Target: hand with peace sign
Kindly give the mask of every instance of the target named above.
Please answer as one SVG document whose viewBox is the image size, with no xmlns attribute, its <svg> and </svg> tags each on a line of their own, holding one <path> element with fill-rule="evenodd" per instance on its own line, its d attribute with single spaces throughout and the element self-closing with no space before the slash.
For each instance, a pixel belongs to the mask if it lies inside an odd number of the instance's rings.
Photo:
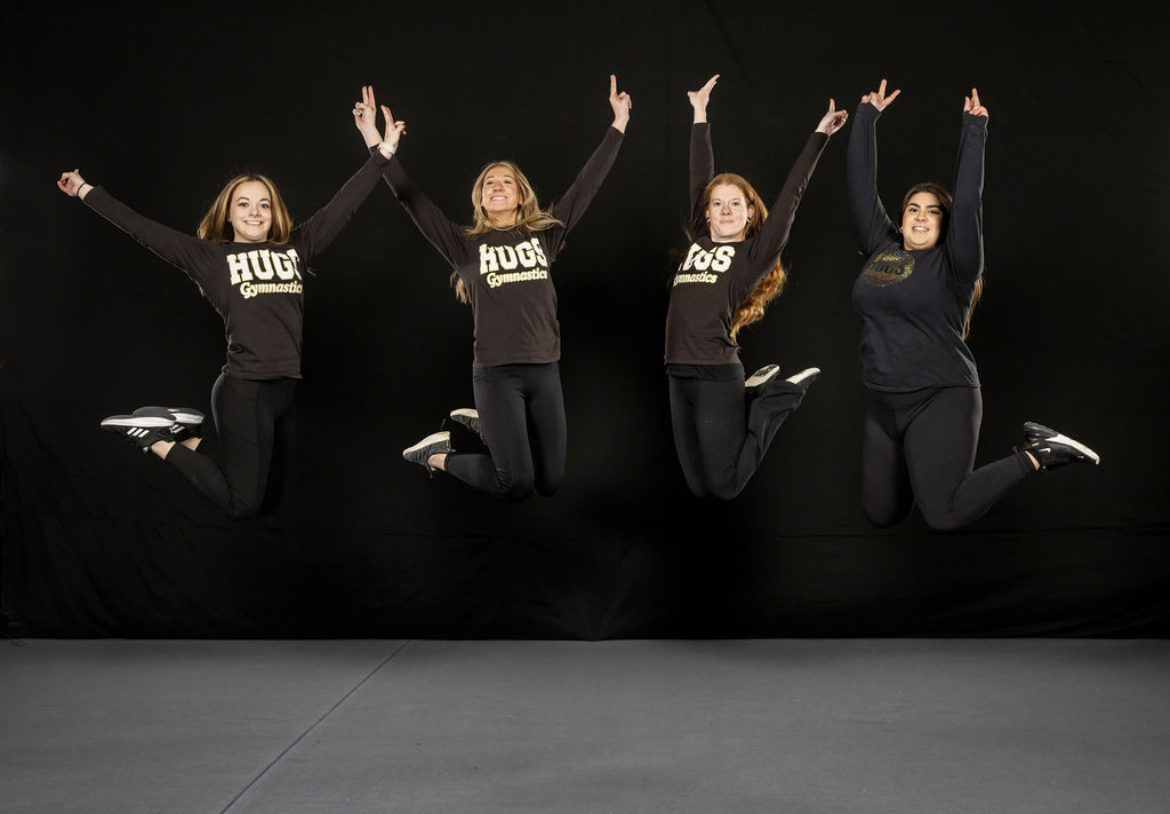
<svg viewBox="0 0 1170 814">
<path fill-rule="evenodd" d="M 382 152 L 389 157 L 396 152 L 401 135 L 405 133 L 406 122 L 394 120 L 389 107 L 382 104 L 381 108 L 385 122 L 385 133 L 380 135 L 376 125 L 377 107 L 373 86 L 362 86 L 362 100 L 355 103 L 353 113 L 355 125 L 362 135 L 367 147 L 372 147 L 380 144 Z"/>
<path fill-rule="evenodd" d="M 882 111 L 892 103 L 900 93 L 900 89 L 894 91 L 888 97 L 886 94 L 887 80 L 883 78 L 877 91 L 865 94 L 861 99 L 861 103 L 868 103 L 874 106 L 878 111 Z"/>
</svg>

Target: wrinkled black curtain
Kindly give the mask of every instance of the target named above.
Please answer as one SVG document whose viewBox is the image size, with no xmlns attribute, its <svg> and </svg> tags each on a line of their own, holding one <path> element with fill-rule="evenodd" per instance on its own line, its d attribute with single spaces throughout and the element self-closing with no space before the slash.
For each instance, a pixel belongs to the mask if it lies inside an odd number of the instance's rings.
<svg viewBox="0 0 1170 814">
<path fill-rule="evenodd" d="M 4 12 L 0 146 L 0 411 L 3 622 L 10 635 L 608 637 L 703 635 L 1165 635 L 1170 629 L 1167 246 L 1170 217 L 1170 77 L 1161 40 L 1170 20 L 1143 2 L 1021 6 L 1011 14 L 875 4 L 678 3 L 372 5 L 362 11 L 262 14 L 244 7 L 69 13 L 32 6 Z M 1104 462 L 1032 478 L 966 531 L 933 534 L 917 516 L 889 532 L 869 529 L 859 506 L 859 441 L 864 402 L 850 289 L 861 264 L 844 204 L 844 132 L 830 142 L 798 215 L 788 253 L 789 290 L 741 340 L 747 369 L 775 360 L 790 371 L 815 364 L 825 371 L 743 495 L 730 504 L 696 502 L 685 489 L 673 451 L 660 350 L 672 250 L 683 246 L 689 109 L 684 92 L 722 73 L 711 107 L 717 166 L 745 174 L 769 201 L 831 96 L 848 110 L 885 75 L 905 92 L 880 124 L 881 189 L 890 206 L 913 181 L 952 178 L 963 94 L 975 83 L 991 112 L 985 202 L 987 289 L 970 338 L 985 387 L 981 462 L 1009 452 L 1025 419 L 1051 424 L 1094 445 Z M 102 416 L 154 403 L 203 407 L 223 359 L 222 324 L 188 280 L 53 187 L 59 172 L 75 168 L 154 219 L 191 232 L 222 181 L 246 167 L 272 175 L 302 219 L 328 198 L 365 155 L 348 111 L 364 82 L 410 124 L 400 156 L 421 186 L 454 217 L 467 216 L 470 180 L 487 159 L 517 159 L 548 201 L 566 187 L 606 129 L 609 72 L 635 99 L 632 123 L 613 173 L 556 264 L 570 439 L 568 476 L 558 496 L 507 506 L 401 462 L 398 451 L 434 428 L 450 408 L 470 405 L 470 316 L 447 289 L 448 269 L 381 187 L 319 262 L 307 289 L 305 379 L 298 394 L 297 447 L 282 506 L 268 518 L 230 523 L 165 466 L 96 429 Z"/>
</svg>

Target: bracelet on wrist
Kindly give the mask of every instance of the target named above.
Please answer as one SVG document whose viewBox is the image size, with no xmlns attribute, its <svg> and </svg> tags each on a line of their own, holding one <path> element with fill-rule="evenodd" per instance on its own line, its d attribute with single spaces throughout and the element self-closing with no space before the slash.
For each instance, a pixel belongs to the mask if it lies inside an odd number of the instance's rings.
<svg viewBox="0 0 1170 814">
<path fill-rule="evenodd" d="M 388 145 L 383 141 L 378 144 L 377 147 L 378 151 L 387 159 L 394 157 L 396 150 Z"/>
</svg>

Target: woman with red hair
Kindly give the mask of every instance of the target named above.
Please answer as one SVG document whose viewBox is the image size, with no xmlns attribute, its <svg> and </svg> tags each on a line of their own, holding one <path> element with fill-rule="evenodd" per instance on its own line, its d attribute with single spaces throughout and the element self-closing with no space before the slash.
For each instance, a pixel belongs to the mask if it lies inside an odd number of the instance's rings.
<svg viewBox="0 0 1170 814">
<path fill-rule="evenodd" d="M 780 293 L 786 275 L 779 258 L 786 244 L 798 204 L 829 137 L 845 123 L 848 113 L 836 110 L 832 100 L 790 172 L 772 208 L 772 217 L 755 189 L 742 177 L 727 172 L 716 176 L 706 109 L 717 75 L 697 91 L 687 93 L 694 112 L 690 146 L 691 244 L 673 279 L 666 328 L 666 367 L 676 448 L 688 487 L 697 496 L 728 500 L 737 496 L 758 468 L 779 426 L 796 409 L 819 370 L 811 367 L 782 380 L 777 365 L 767 365 L 745 381 L 737 340 L 739 329 L 762 318 L 767 303 Z"/>
</svg>

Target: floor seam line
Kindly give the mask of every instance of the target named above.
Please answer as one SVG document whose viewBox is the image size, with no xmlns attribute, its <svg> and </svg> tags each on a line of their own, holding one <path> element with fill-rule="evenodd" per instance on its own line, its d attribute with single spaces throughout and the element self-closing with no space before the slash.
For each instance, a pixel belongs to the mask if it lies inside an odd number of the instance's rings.
<svg viewBox="0 0 1170 814">
<path fill-rule="evenodd" d="M 257 774 L 221 809 L 220 814 L 225 814 L 264 776 L 273 768 L 296 746 L 335 711 L 370 679 L 401 652 L 414 639 L 409 639 L 404 641 L 340 698 L 312 724 L 290 743 Z"/>
</svg>

